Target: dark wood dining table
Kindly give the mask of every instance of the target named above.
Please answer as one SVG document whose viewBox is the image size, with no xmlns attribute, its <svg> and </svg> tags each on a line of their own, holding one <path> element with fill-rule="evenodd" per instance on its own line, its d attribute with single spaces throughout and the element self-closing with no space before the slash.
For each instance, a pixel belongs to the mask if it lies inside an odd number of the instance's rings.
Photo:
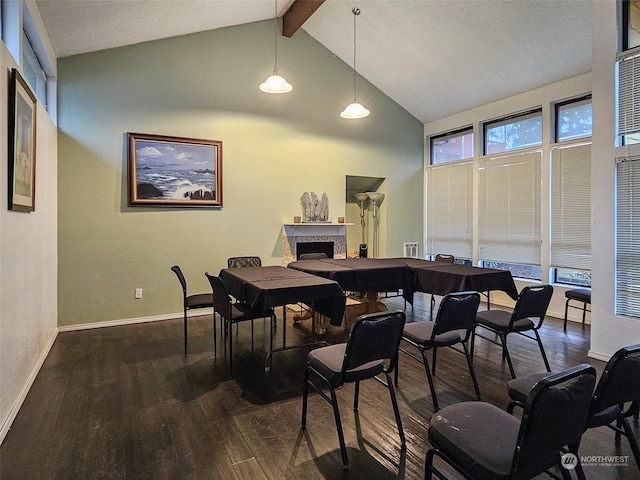
<svg viewBox="0 0 640 480">
<path fill-rule="evenodd" d="M 277 349 L 273 347 L 274 317 L 271 321 L 270 350 L 266 359 L 265 371 L 270 371 L 272 356 L 275 352 L 317 344 L 314 337 L 311 343 L 299 344 L 291 346 L 286 346 L 286 305 L 302 302 L 312 306 L 314 310 L 328 317 L 332 325 L 341 325 L 344 314 L 346 299 L 344 292 L 338 283 L 329 279 L 280 266 L 264 266 L 262 267 L 247 267 L 222 269 L 219 274 L 229 293 L 240 302 L 245 302 L 256 310 L 266 312 L 279 306 L 283 306 L 283 346 Z M 312 336 L 315 330 L 312 325 Z"/>
</svg>

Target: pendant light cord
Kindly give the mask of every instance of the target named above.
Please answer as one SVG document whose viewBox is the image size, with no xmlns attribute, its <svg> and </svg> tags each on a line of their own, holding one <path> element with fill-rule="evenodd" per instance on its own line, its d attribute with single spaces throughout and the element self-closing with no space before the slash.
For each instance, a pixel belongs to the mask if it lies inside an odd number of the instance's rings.
<svg viewBox="0 0 640 480">
<path fill-rule="evenodd" d="M 353 40 L 354 44 L 353 55 L 353 69 L 354 71 L 353 78 L 354 102 L 356 102 L 356 43 L 357 37 L 356 30 L 357 32 L 356 21 L 357 16 L 360 14 L 360 9 L 356 7 L 352 8 L 354 27 L 353 29 L 354 33 Z"/>
<path fill-rule="evenodd" d="M 277 0 L 275 0 L 274 21 L 274 46 L 275 44 L 274 53 L 275 57 L 273 74 L 278 74 L 278 33 L 279 28 L 277 16 L 278 12 L 277 5 Z"/>
</svg>

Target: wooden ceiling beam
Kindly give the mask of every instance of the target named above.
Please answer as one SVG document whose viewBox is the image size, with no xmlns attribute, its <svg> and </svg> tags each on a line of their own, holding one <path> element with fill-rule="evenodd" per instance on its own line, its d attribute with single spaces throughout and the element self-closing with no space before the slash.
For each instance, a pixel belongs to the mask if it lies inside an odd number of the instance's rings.
<svg viewBox="0 0 640 480">
<path fill-rule="evenodd" d="M 283 17 L 283 36 L 290 38 L 304 23 L 324 2 L 326 0 L 295 0 Z"/>
</svg>

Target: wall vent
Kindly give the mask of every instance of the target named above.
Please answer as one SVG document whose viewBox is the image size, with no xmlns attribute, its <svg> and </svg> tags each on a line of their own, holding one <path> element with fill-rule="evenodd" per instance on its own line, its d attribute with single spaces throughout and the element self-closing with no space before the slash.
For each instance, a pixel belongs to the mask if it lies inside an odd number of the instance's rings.
<svg viewBox="0 0 640 480">
<path fill-rule="evenodd" d="M 404 242 L 403 247 L 404 257 L 418 258 L 419 256 L 418 246 L 418 242 Z"/>
</svg>

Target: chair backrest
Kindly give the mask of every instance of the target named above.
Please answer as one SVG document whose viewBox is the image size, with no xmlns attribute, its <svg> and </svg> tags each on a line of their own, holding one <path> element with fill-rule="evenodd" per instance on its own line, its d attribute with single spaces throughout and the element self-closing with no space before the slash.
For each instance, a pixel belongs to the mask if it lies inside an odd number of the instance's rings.
<svg viewBox="0 0 640 480">
<path fill-rule="evenodd" d="M 173 271 L 177 277 L 181 285 L 183 292 L 183 296 L 186 297 L 187 293 L 187 287 L 186 280 L 179 266 L 175 265 L 171 267 L 172 272 Z"/>
<path fill-rule="evenodd" d="M 342 370 L 342 378 L 345 379 L 349 372 L 368 363 L 383 360 L 389 360 L 385 368 L 389 372 L 393 371 L 406 318 L 402 310 L 387 312 L 379 312 L 360 316 L 354 324 L 348 339 Z"/>
<path fill-rule="evenodd" d="M 521 319 L 528 318 L 533 320 L 538 319 L 538 325 L 539 327 L 546 315 L 547 310 L 553 294 L 553 287 L 550 285 L 537 285 L 533 286 L 528 286 L 522 289 L 515 306 L 511 317 L 510 326 L 516 321 Z"/>
<path fill-rule="evenodd" d="M 323 259 L 327 259 L 328 257 L 326 253 L 322 253 L 318 252 L 316 253 L 308 253 L 300 254 L 299 259 L 300 260 L 306 260 Z"/>
<path fill-rule="evenodd" d="M 617 351 L 607 363 L 594 393 L 590 415 L 596 414 L 614 405 L 622 404 L 627 402 L 640 401 L 640 344 L 625 347 Z"/>
<path fill-rule="evenodd" d="M 574 446 L 578 445 L 586 423 L 596 378 L 595 368 L 588 364 L 583 364 L 561 372 L 544 377 L 536 384 L 529 394 L 524 408 L 511 470 L 511 479 L 530 478 L 542 473 L 557 464 L 559 452 L 566 446 Z"/>
<path fill-rule="evenodd" d="M 448 254 L 437 254 L 435 258 L 435 262 L 440 263 L 454 263 L 455 259 L 456 258 L 452 255 Z"/>
<path fill-rule="evenodd" d="M 466 291 L 447 294 L 440 303 L 432 333 L 431 341 L 433 342 L 437 336 L 447 332 L 459 330 L 465 330 L 465 336 L 460 338 L 466 342 L 471 332 L 477 313 L 480 302 L 480 294 L 477 292 Z"/>
<path fill-rule="evenodd" d="M 228 258 L 228 268 L 256 267 L 262 267 L 261 258 L 257 256 L 244 256 L 240 257 L 234 257 Z"/>
<path fill-rule="evenodd" d="M 223 282 L 219 277 L 211 275 L 205 272 L 205 275 L 209 280 L 213 293 L 213 303 L 214 311 L 221 315 L 223 318 L 230 319 L 231 315 L 231 299 Z"/>
</svg>

